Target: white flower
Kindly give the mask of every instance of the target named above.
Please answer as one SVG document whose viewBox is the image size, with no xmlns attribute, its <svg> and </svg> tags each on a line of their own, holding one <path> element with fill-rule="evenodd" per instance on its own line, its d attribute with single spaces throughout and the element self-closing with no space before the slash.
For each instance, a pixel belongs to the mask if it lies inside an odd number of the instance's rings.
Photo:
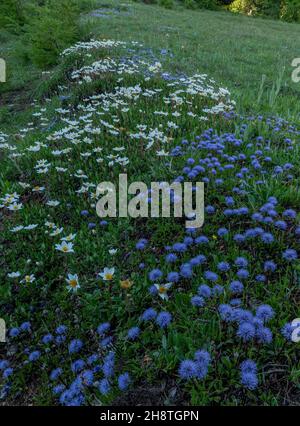
<svg viewBox="0 0 300 426">
<path fill-rule="evenodd" d="M 60 239 L 63 241 L 69 242 L 75 239 L 76 235 L 77 234 L 70 234 L 67 236 Z"/>
<path fill-rule="evenodd" d="M 71 291 L 76 292 L 80 287 L 78 276 L 77 274 L 70 274 L 69 272 L 68 277 L 66 280 L 68 284 L 67 287 L 68 291 Z"/>
<path fill-rule="evenodd" d="M 11 278 L 17 278 L 21 276 L 21 274 L 18 270 L 17 272 L 12 272 L 7 274 L 8 277 Z"/>
<path fill-rule="evenodd" d="M 154 284 L 154 285 L 156 288 L 160 297 L 164 300 L 168 300 L 168 296 L 167 293 L 170 288 L 171 288 L 172 284 L 173 283 L 167 283 L 165 284 Z"/>
<path fill-rule="evenodd" d="M 50 200 L 45 204 L 52 207 L 55 207 L 59 205 L 61 203 L 58 201 L 54 200 Z"/>
<path fill-rule="evenodd" d="M 23 206 L 20 202 L 19 204 L 14 202 L 15 203 L 11 204 L 7 207 L 10 211 L 17 211 L 22 209 L 23 207 Z"/>
<path fill-rule="evenodd" d="M 115 272 L 115 268 L 109 268 L 105 267 L 102 273 L 97 274 L 105 281 L 111 281 Z"/>
<path fill-rule="evenodd" d="M 38 228 L 38 224 L 31 224 L 23 228 L 25 230 L 31 230 L 36 228 L 37 226 Z"/>
<path fill-rule="evenodd" d="M 56 228 L 53 232 L 48 235 L 52 236 L 56 236 L 63 232 L 63 228 Z"/>
<path fill-rule="evenodd" d="M 117 253 L 118 249 L 110 249 L 109 252 L 110 255 L 115 255 Z"/>
<path fill-rule="evenodd" d="M 20 225 L 18 226 L 17 226 L 11 229 L 11 232 L 15 233 L 20 231 L 24 229 L 24 226 Z"/>
<path fill-rule="evenodd" d="M 55 245 L 56 250 L 66 253 L 72 253 L 74 252 L 73 247 L 73 243 L 67 243 L 66 241 L 62 241 L 64 242 Z"/>
<path fill-rule="evenodd" d="M 32 191 L 35 192 L 41 192 L 45 190 L 45 187 L 35 186 L 36 187 L 32 188 Z"/>
<path fill-rule="evenodd" d="M 26 284 L 34 282 L 36 279 L 34 275 L 35 274 L 30 274 L 32 275 L 27 275 L 19 282 L 23 283 L 27 283 Z"/>
</svg>

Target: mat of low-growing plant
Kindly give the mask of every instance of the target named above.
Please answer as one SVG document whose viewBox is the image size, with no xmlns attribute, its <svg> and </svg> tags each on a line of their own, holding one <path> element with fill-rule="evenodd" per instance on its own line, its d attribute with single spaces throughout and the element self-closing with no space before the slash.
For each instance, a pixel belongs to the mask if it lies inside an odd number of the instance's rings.
<svg viewBox="0 0 300 426">
<path fill-rule="evenodd" d="M 61 65 L 65 78 L 56 85 L 55 72 L 48 77 L 54 88 L 51 98 L 33 104 L 30 119 L 25 125 L 12 132 L 2 128 L 0 134 L 1 164 L 1 287 L 1 315 L 7 323 L 7 342 L 1 346 L 1 398 L 3 403 L 73 405 L 137 404 L 144 401 L 156 404 L 293 404 L 299 401 L 299 345 L 297 341 L 299 309 L 299 165 L 299 128 L 282 118 L 237 114 L 231 93 L 205 74 L 188 75 L 172 73 L 163 66 L 168 52 L 153 52 L 140 43 L 101 39 L 77 43 L 61 53 Z M 186 218 L 99 218 L 96 213 L 97 185 L 104 181 L 118 182 L 119 173 L 127 173 L 129 181 L 197 182 L 205 182 L 205 224 L 199 229 L 186 228 Z"/>
</svg>

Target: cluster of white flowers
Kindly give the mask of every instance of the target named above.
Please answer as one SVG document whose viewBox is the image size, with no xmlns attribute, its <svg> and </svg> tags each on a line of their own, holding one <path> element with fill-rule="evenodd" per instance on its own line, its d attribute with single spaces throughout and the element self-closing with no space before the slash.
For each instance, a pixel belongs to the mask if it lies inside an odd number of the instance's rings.
<svg viewBox="0 0 300 426">
<path fill-rule="evenodd" d="M 61 54 L 63 56 L 67 56 L 73 54 L 88 52 L 92 50 L 103 49 L 110 49 L 118 47 L 126 47 L 127 43 L 126 42 L 111 40 L 95 40 L 93 39 L 87 42 L 79 42 L 75 44 L 69 48 L 65 49 Z"/>
<path fill-rule="evenodd" d="M 7 151 L 7 157 L 14 161 L 19 169 L 18 162 L 25 168 L 28 163 L 30 170 L 18 184 L 23 192 L 21 195 L 16 192 L 4 195 L 0 200 L 0 208 L 14 213 L 19 221 L 23 216 L 21 210 L 26 212 L 27 204 L 37 200 L 45 211 L 44 222 L 14 225 L 10 230 L 13 234 L 26 231 L 42 232 L 43 226 L 47 227 L 44 232 L 53 246 L 54 252 L 75 253 L 74 241 L 76 234 L 51 221 L 52 211 L 66 208 L 68 196 L 64 197 L 64 192 L 71 189 L 62 187 L 59 195 L 53 192 L 50 182 L 63 182 L 68 177 L 74 184 L 72 191 L 85 201 L 87 208 L 95 206 L 97 182 L 94 171 L 104 169 L 104 174 L 116 169 L 117 174 L 124 172 L 138 152 L 159 157 L 168 157 L 170 151 L 177 141 L 183 137 L 187 125 L 196 130 L 203 120 L 209 120 L 210 115 L 221 114 L 226 111 L 231 111 L 235 105 L 226 89 L 220 88 L 206 74 L 189 77 L 175 77 L 165 73 L 160 62 L 151 63 L 143 59 L 121 59 L 108 57 L 100 59 L 73 72 L 69 86 L 61 86 L 62 96 L 65 100 L 75 84 L 88 83 L 96 78 L 104 81 L 107 75 L 115 74 L 111 80 L 116 82 L 114 86 L 110 85 L 110 90 L 96 92 L 82 100 L 75 106 L 71 104 L 56 108 L 54 114 L 47 104 L 40 106 L 37 101 L 32 102 L 33 111 L 31 121 L 13 137 L 0 132 L 0 150 Z M 62 53 L 63 56 L 81 52 L 97 54 L 97 49 L 128 48 L 128 43 L 110 40 L 91 41 L 86 43 L 78 43 Z M 77 275 L 69 274 L 67 280 L 69 288 L 74 290 L 80 287 Z M 114 271 L 110 270 L 103 273 L 103 279 L 113 275 Z M 18 139 L 23 141 L 17 146 L 12 142 Z M 129 46 L 140 46 L 137 42 L 132 42 Z M 33 282 L 29 273 L 27 283 Z M 16 185 L 10 190 L 15 191 Z M 162 294 L 166 293 L 162 287 Z"/>
</svg>

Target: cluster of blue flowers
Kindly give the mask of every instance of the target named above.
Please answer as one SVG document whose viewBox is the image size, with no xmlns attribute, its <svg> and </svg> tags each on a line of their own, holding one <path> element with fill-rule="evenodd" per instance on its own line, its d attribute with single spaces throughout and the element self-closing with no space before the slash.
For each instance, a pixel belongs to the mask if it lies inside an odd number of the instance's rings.
<svg viewBox="0 0 300 426">
<path fill-rule="evenodd" d="M 270 175 L 289 186 L 296 178 L 297 174 L 292 174 L 294 167 L 291 161 L 292 139 L 287 138 L 283 140 L 287 160 L 282 164 L 275 163 L 278 159 L 270 148 L 270 141 L 259 136 L 250 141 L 246 138 L 247 123 L 241 127 L 239 136 L 228 133 L 219 136 L 212 128 L 206 131 L 192 142 L 184 140 L 172 150 L 172 157 L 185 158 L 185 164 L 180 175 L 173 181 L 204 181 L 207 186 L 207 198 L 211 202 L 205 206 L 208 227 L 200 231 L 190 228 L 186 229 L 186 234 L 183 238 L 165 246 L 163 255 L 158 260 L 156 266 L 146 273 L 151 284 L 148 290 L 152 296 L 158 293 L 157 284 L 172 283 L 169 293 L 172 302 L 172 295 L 185 288 L 194 289 L 197 281 L 196 294 L 191 296 L 191 305 L 201 311 L 207 307 L 216 311 L 221 323 L 230 333 L 235 330 L 237 344 L 242 341 L 246 348 L 258 344 L 270 345 L 279 330 L 286 339 L 290 340 L 296 325 L 290 323 L 284 324 L 277 322 L 274 310 L 270 305 L 251 299 L 252 288 L 262 289 L 266 286 L 272 291 L 281 270 L 292 271 L 298 258 L 297 247 L 300 241 L 300 227 L 295 206 L 286 206 L 277 196 L 258 197 L 255 203 L 249 188 L 265 186 L 265 176 Z M 209 362 L 203 362 L 201 369 L 195 355 L 195 360 L 185 360 L 180 363 L 179 374 L 182 379 L 205 378 Z M 257 367 L 253 361 L 247 360 L 241 364 L 241 385 L 252 391 L 258 386 Z M 288 132 L 292 135 L 300 135 L 295 127 L 280 119 L 268 119 L 264 121 L 272 134 L 279 135 L 281 131 Z M 140 239 L 135 248 L 144 251 L 142 266 L 147 270 L 147 248 L 151 249 L 151 240 L 144 244 Z M 157 311 L 153 308 L 149 308 L 140 316 L 143 321 L 157 321 Z M 251 118 L 262 122 L 263 117 Z M 221 260 L 215 260 L 217 251 Z M 236 258 L 232 257 L 233 245 Z M 230 243 L 230 252 L 226 250 Z M 208 228 L 210 233 L 203 233 Z M 245 307 L 245 303 L 251 308 Z"/>
<path fill-rule="evenodd" d="M 105 396 L 112 392 L 114 387 L 122 391 L 126 391 L 130 385 L 132 380 L 128 372 L 124 372 L 118 375 L 119 366 L 117 364 L 115 351 L 111 350 L 105 351 L 100 339 L 99 346 L 95 345 L 95 350 L 91 353 L 87 350 L 86 346 L 82 340 L 77 338 L 70 340 L 68 338 L 68 328 L 64 325 L 59 325 L 53 334 L 48 333 L 41 338 L 38 344 L 38 349 L 30 350 L 27 346 L 24 350 L 25 360 L 16 369 L 12 368 L 9 360 L 0 360 L 0 369 L 4 383 L 0 393 L 3 398 L 7 396 L 11 387 L 13 374 L 18 372 L 23 366 L 30 363 L 34 363 L 36 368 L 40 366 L 42 368 L 43 362 L 49 369 L 51 362 L 51 358 L 57 354 L 61 357 L 60 366 L 52 369 L 49 374 L 49 385 L 53 395 L 61 405 L 72 406 L 85 405 L 92 394 Z M 9 338 L 17 339 L 21 345 L 24 342 L 19 337 L 24 337 L 24 333 L 31 334 L 32 332 L 31 324 L 27 322 L 18 327 L 13 328 L 8 331 Z M 107 338 L 107 334 L 111 328 L 111 324 L 106 322 L 99 325 L 97 329 L 97 333 L 102 339 Z M 128 336 L 132 341 L 138 334 L 138 326 L 128 331 Z M 71 383 L 67 385 L 71 377 L 72 379 Z"/>
<path fill-rule="evenodd" d="M 180 377 L 185 380 L 196 379 L 203 379 L 207 376 L 209 366 L 211 362 L 211 356 L 207 351 L 203 350 L 199 350 L 195 352 L 193 360 L 187 359 L 188 360 L 183 360 L 180 364 L 178 373 Z"/>
</svg>

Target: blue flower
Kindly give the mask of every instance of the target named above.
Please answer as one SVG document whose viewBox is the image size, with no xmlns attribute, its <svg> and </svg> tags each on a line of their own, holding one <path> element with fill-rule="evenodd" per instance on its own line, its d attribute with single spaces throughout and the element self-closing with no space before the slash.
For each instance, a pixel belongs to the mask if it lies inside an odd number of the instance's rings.
<svg viewBox="0 0 300 426">
<path fill-rule="evenodd" d="M 292 261 L 296 260 L 298 256 L 296 250 L 292 249 L 286 249 L 283 253 L 282 255 L 283 259 L 287 260 L 288 261 Z"/>
<path fill-rule="evenodd" d="M 191 304 L 196 307 L 203 307 L 205 305 L 205 301 L 203 297 L 201 296 L 193 296 L 191 299 Z"/>
<path fill-rule="evenodd" d="M 172 316 L 169 312 L 165 311 L 163 311 L 159 313 L 156 319 L 156 322 L 160 328 L 165 328 L 169 325 L 172 320 Z"/>
<path fill-rule="evenodd" d="M 157 313 L 153 308 L 149 308 L 144 311 L 144 312 L 141 316 L 141 320 L 144 321 L 149 321 L 155 319 L 157 315 Z"/>
<path fill-rule="evenodd" d="M 86 386 L 92 386 L 94 379 L 94 375 L 92 371 L 90 370 L 84 370 L 81 375 L 83 383 Z"/>
<path fill-rule="evenodd" d="M 7 368 L 4 370 L 2 375 L 3 379 L 6 379 L 12 375 L 14 370 L 12 369 L 14 368 L 9 368 L 11 367 Z"/>
<path fill-rule="evenodd" d="M 81 359 L 79 359 L 75 361 L 71 364 L 71 369 L 74 373 L 78 373 L 78 372 L 82 371 L 85 366 L 85 361 Z"/>
<path fill-rule="evenodd" d="M 241 269 L 237 271 L 237 274 L 238 278 L 243 279 L 247 279 L 249 276 L 249 271 L 245 269 Z"/>
<path fill-rule="evenodd" d="M 233 281 L 230 283 L 230 287 L 229 287 L 232 293 L 238 294 L 242 293 L 244 289 L 244 285 L 239 281 Z"/>
<path fill-rule="evenodd" d="M 261 239 L 264 243 L 269 244 L 273 243 L 274 242 L 274 238 L 272 234 L 270 233 L 264 233 L 261 235 Z"/>
<path fill-rule="evenodd" d="M 235 309 L 233 313 L 233 319 L 238 322 L 249 322 L 253 323 L 253 315 L 250 311 L 243 309 L 238 308 L 240 309 Z"/>
<path fill-rule="evenodd" d="M 207 365 L 196 362 L 197 373 L 196 374 L 196 378 L 201 380 L 205 378 L 208 372 L 208 367 Z"/>
<path fill-rule="evenodd" d="M 58 396 L 59 395 L 65 390 L 65 386 L 61 384 L 59 385 L 58 385 L 54 387 L 53 387 L 52 391 L 54 395 Z"/>
<path fill-rule="evenodd" d="M 211 271 L 205 271 L 204 274 L 204 278 L 208 280 L 209 281 L 216 282 L 218 280 L 219 276 L 215 273 Z"/>
<path fill-rule="evenodd" d="M 271 306 L 267 305 L 260 305 L 256 310 L 256 316 L 264 322 L 266 322 L 274 317 L 274 312 Z"/>
<path fill-rule="evenodd" d="M 198 244 L 207 244 L 209 241 L 207 237 L 205 236 L 200 236 L 196 238 L 195 239 L 195 243 Z"/>
<path fill-rule="evenodd" d="M 291 219 L 295 219 L 297 216 L 297 214 L 295 210 L 291 209 L 288 209 L 283 212 L 283 217 L 285 217 Z"/>
<path fill-rule="evenodd" d="M 50 374 L 50 379 L 53 380 L 53 381 L 58 379 L 58 377 L 62 374 L 62 370 L 61 368 L 57 368 L 53 370 L 52 371 Z"/>
<path fill-rule="evenodd" d="M 166 258 L 166 262 L 171 263 L 177 262 L 175 261 L 178 259 L 177 255 L 173 253 L 169 253 L 168 255 L 167 253 L 165 260 Z"/>
<path fill-rule="evenodd" d="M 276 270 L 277 266 L 275 262 L 271 261 L 266 261 L 264 264 L 264 271 L 267 272 L 274 272 Z"/>
<path fill-rule="evenodd" d="M 217 267 L 219 271 L 224 272 L 226 272 L 230 270 L 230 266 L 229 263 L 225 262 L 220 262 Z"/>
<path fill-rule="evenodd" d="M 18 336 L 20 332 L 18 328 L 12 328 L 11 330 L 10 328 L 9 335 L 11 337 L 16 337 Z"/>
<path fill-rule="evenodd" d="M 222 320 L 229 322 L 233 320 L 233 310 L 231 306 L 227 304 L 221 304 L 218 310 Z"/>
<path fill-rule="evenodd" d="M 22 331 L 29 331 L 31 330 L 31 326 L 30 322 L 25 322 L 21 324 L 20 329 Z"/>
<path fill-rule="evenodd" d="M 32 362 L 37 361 L 35 360 L 39 359 L 40 355 L 41 355 L 40 351 L 34 351 L 31 353 L 30 354 L 28 358 L 29 361 Z"/>
<path fill-rule="evenodd" d="M 100 357 L 96 354 L 94 354 L 90 355 L 87 359 L 87 364 L 90 365 L 94 364 L 99 358 Z"/>
<path fill-rule="evenodd" d="M 246 268 L 248 265 L 248 260 L 243 257 L 237 257 L 235 261 L 235 265 L 240 268 Z"/>
<path fill-rule="evenodd" d="M 107 395 L 110 391 L 110 387 L 111 389 L 109 381 L 106 379 L 102 379 L 99 384 L 99 386 L 98 388 L 100 392 L 103 395 Z"/>
<path fill-rule="evenodd" d="M 257 370 L 257 366 L 255 362 L 249 359 L 247 359 L 241 363 L 240 368 L 242 373 L 252 373 L 256 374 Z"/>
<path fill-rule="evenodd" d="M 110 324 L 109 322 L 105 322 L 105 323 L 100 324 L 97 329 L 98 334 L 103 337 L 106 333 L 107 332 L 110 330 Z"/>
<path fill-rule="evenodd" d="M 65 334 L 67 331 L 67 327 L 63 325 L 61 325 L 56 328 L 56 333 L 60 335 Z"/>
<path fill-rule="evenodd" d="M 282 334 L 287 340 L 291 341 L 292 337 L 292 334 L 297 327 L 300 327 L 300 321 L 299 324 L 295 324 L 287 323 L 282 327 L 281 332 Z"/>
<path fill-rule="evenodd" d="M 149 290 L 150 295 L 153 296 L 157 295 L 158 291 L 155 285 L 151 285 L 148 290 Z"/>
<path fill-rule="evenodd" d="M 258 384 L 258 380 L 256 374 L 248 372 L 246 372 L 241 374 L 241 382 L 243 386 L 250 390 L 254 390 L 257 388 Z"/>
<path fill-rule="evenodd" d="M 134 340 L 139 336 L 140 332 L 140 328 L 136 326 L 128 330 L 127 337 L 130 340 Z"/>
<path fill-rule="evenodd" d="M 195 361 L 189 360 L 183 360 L 180 364 L 178 372 L 181 379 L 188 380 L 192 379 L 192 378 L 196 377 L 197 373 L 197 365 Z"/>
<path fill-rule="evenodd" d="M 131 382 L 131 380 L 128 372 L 126 372 L 122 374 L 118 377 L 118 386 L 121 391 L 125 391 L 127 389 Z"/>
<path fill-rule="evenodd" d="M 136 244 L 136 249 L 141 250 L 145 249 L 148 242 L 148 240 L 146 239 L 140 239 Z"/>
<path fill-rule="evenodd" d="M 203 284 L 199 286 L 197 291 L 199 295 L 205 298 L 210 298 L 212 293 L 211 289 L 208 285 L 204 284 Z"/>
<path fill-rule="evenodd" d="M 83 345 L 82 341 L 79 339 L 75 339 L 71 341 L 68 348 L 70 354 L 76 353 L 80 351 L 82 349 Z"/>
<path fill-rule="evenodd" d="M 261 326 L 262 327 L 258 327 L 256 333 L 257 339 L 259 343 L 268 344 L 272 342 L 273 336 L 271 331 L 269 328 Z"/>
<path fill-rule="evenodd" d="M 154 270 L 150 271 L 149 275 L 149 279 L 152 281 L 156 281 L 157 279 L 161 278 L 163 274 L 162 274 L 161 270 L 157 269 L 152 269 Z"/>
<path fill-rule="evenodd" d="M 173 246 L 173 250 L 180 253 L 184 252 L 188 249 L 187 248 L 186 244 L 182 243 L 175 243 Z"/>
<path fill-rule="evenodd" d="M 104 362 L 102 368 L 103 373 L 106 378 L 112 377 L 114 373 L 115 356 L 113 352 L 111 352 L 105 357 Z"/>
<path fill-rule="evenodd" d="M 256 332 L 255 328 L 253 324 L 249 322 L 241 322 L 239 326 L 237 332 L 237 336 L 241 338 L 244 342 L 252 340 L 255 336 L 255 332 Z"/>
<path fill-rule="evenodd" d="M 168 273 L 167 277 L 167 281 L 172 282 L 178 282 L 180 278 L 179 274 L 176 272 L 171 272 L 169 273 Z"/>
<path fill-rule="evenodd" d="M 193 273 L 191 266 L 188 264 L 183 264 L 180 268 L 180 273 L 183 278 L 191 278 Z"/>
<path fill-rule="evenodd" d="M 52 334 L 48 334 L 44 336 L 43 335 L 42 342 L 42 343 L 46 345 L 47 344 L 51 343 L 52 340 L 53 342 L 53 338 Z"/>
<path fill-rule="evenodd" d="M 5 360 L 0 360 L 0 370 L 2 370 L 6 369 L 9 365 L 9 361 Z"/>
<path fill-rule="evenodd" d="M 207 367 L 211 362 L 211 357 L 209 353 L 205 350 L 199 350 L 197 351 L 196 351 L 194 356 L 197 363 Z"/>
<path fill-rule="evenodd" d="M 223 237 L 229 234 L 229 231 L 225 228 L 219 228 L 219 230 L 217 232 L 218 236 Z"/>
<path fill-rule="evenodd" d="M 113 341 L 113 337 L 111 336 L 109 336 L 103 339 L 99 342 L 100 347 L 105 348 L 109 346 L 112 342 Z"/>
</svg>

